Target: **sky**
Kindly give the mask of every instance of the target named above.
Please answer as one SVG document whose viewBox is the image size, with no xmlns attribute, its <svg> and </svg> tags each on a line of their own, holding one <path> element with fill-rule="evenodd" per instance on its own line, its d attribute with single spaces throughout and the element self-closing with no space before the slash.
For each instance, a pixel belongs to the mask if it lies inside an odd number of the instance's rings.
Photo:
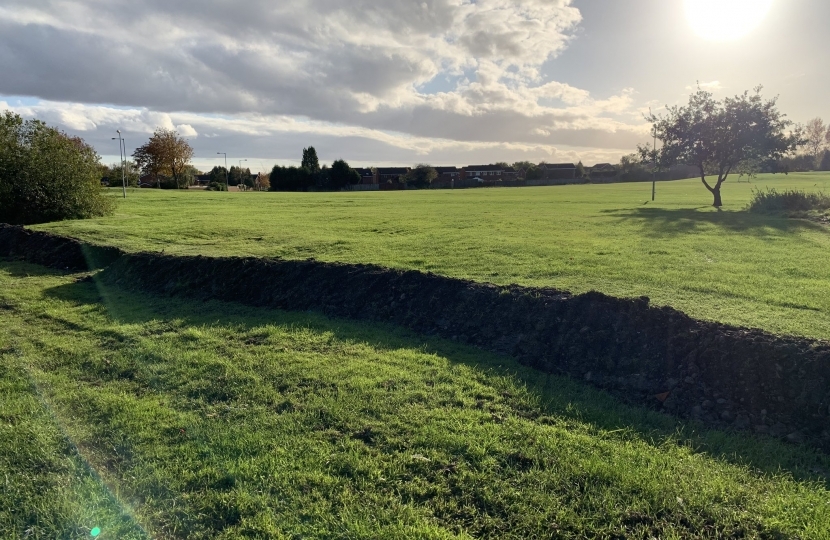
<svg viewBox="0 0 830 540">
<path fill-rule="evenodd" d="M 779 96 L 779 108 L 797 123 L 819 116 L 830 121 L 830 54 L 826 30 L 830 7 L 826 0 L 100 0 L 2 0 L 0 16 L 0 109 L 43 120 L 91 143 L 107 163 L 118 162 L 118 143 L 111 140 L 121 129 L 129 155 L 159 127 L 175 129 L 195 147 L 194 164 L 204 170 L 225 162 L 258 170 L 300 162 L 303 147 L 314 145 L 323 163 L 345 158 L 352 166 L 433 164 L 461 165 L 523 160 L 555 162 L 614 162 L 650 138 L 644 113 L 685 102 L 697 84 L 723 98 L 763 85 L 765 97 Z M 714 13 L 730 2 L 734 10 Z"/>
</svg>

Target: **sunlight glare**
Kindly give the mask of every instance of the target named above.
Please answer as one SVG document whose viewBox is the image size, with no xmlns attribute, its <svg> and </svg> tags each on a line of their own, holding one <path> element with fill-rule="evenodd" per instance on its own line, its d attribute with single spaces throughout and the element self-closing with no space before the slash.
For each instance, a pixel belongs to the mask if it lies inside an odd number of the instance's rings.
<svg viewBox="0 0 830 540">
<path fill-rule="evenodd" d="M 772 7 L 773 0 L 685 0 L 685 10 L 688 21 L 696 33 L 705 39 L 715 41 L 733 41 L 743 37 L 760 25 Z"/>
</svg>

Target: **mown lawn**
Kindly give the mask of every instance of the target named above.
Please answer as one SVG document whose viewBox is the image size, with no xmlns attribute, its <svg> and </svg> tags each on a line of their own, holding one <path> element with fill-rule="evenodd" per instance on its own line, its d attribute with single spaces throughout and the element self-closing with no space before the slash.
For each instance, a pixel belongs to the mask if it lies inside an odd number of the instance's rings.
<svg viewBox="0 0 830 540">
<path fill-rule="evenodd" d="M 245 193 L 133 191 L 112 218 L 56 223 L 34 227 L 131 250 L 148 250 L 182 254 L 245 255 L 372 263 L 398 268 L 411 268 L 481 281 L 555 287 L 580 292 L 595 289 L 615 296 L 649 296 L 656 305 L 672 305 L 695 317 L 766 329 L 774 332 L 830 339 L 830 230 L 816 222 L 742 213 L 753 189 L 768 187 L 825 190 L 830 183 L 830 174 L 762 175 L 751 183 L 728 182 L 724 188 L 725 211 L 711 209 L 711 198 L 698 180 L 659 183 L 656 203 L 650 201 L 651 183 L 511 189 L 365 193 Z"/>
<path fill-rule="evenodd" d="M 631 407 L 576 383 L 524 369 L 509 360 L 452 343 L 384 327 L 214 302 L 193 302 L 151 297 L 110 287 L 80 275 L 63 275 L 22 263 L 0 262 L 0 534 L 4 538 L 87 538 L 96 526 L 104 538 L 811 538 L 830 538 L 830 493 L 826 490 L 830 459 L 772 441 L 696 429 L 659 414 Z"/>
</svg>

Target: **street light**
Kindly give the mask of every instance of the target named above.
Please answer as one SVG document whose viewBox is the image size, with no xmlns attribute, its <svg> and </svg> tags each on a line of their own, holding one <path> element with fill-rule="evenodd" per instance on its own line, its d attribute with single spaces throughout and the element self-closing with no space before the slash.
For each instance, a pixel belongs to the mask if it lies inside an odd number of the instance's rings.
<svg viewBox="0 0 830 540">
<path fill-rule="evenodd" d="M 226 191 L 229 189 L 228 180 L 227 157 L 227 153 L 223 152 L 217 152 L 217 155 L 224 155 L 225 162 L 226 180 Z"/>
<path fill-rule="evenodd" d="M 239 162 L 239 170 L 240 178 L 242 173 L 241 169 L 241 166 L 243 161 L 249 161 L 246 159 L 240 159 Z"/>
<path fill-rule="evenodd" d="M 121 135 L 120 129 L 117 130 L 119 143 L 119 156 L 121 160 L 122 168 L 122 181 L 123 197 L 126 198 L 126 189 L 125 166 L 125 160 L 126 150 L 124 141 Z M 116 138 L 112 138 L 112 140 L 116 140 Z"/>
</svg>

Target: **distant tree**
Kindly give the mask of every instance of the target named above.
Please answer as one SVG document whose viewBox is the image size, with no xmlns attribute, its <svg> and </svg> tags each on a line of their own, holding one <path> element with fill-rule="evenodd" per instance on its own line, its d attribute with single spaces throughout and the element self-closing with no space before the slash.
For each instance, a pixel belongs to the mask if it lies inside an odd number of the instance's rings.
<svg viewBox="0 0 830 540">
<path fill-rule="evenodd" d="M 642 163 L 638 154 L 632 153 L 621 157 L 618 167 L 619 173 L 623 181 L 644 181 L 652 179 L 652 170 L 648 170 Z"/>
<path fill-rule="evenodd" d="M 101 169 L 100 158 L 93 148 L 79 138 L 70 136 L 37 120 L 24 120 L 18 115 L 6 111 L 0 115 L 0 222 L 25 225 L 70 219 L 81 219 L 106 215 L 112 212 L 115 201 L 101 188 Z"/>
<path fill-rule="evenodd" d="M 191 165 L 187 165 L 183 170 L 181 174 L 181 181 L 183 186 L 191 186 L 197 184 L 197 177 L 202 174 L 202 171 Z"/>
<path fill-rule="evenodd" d="M 209 178 L 207 183 L 215 183 L 213 182 L 224 184 L 229 180 L 229 171 L 225 167 L 221 166 L 215 166 L 207 173 Z"/>
<path fill-rule="evenodd" d="M 404 182 L 419 189 L 429 187 L 434 180 L 438 177 L 438 173 L 434 168 L 427 164 L 419 164 L 414 168 L 410 169 L 402 178 Z"/>
<path fill-rule="evenodd" d="M 127 186 L 134 187 L 138 187 L 140 178 L 139 168 L 137 166 L 134 162 L 127 160 L 125 169 L 120 162 L 104 168 L 102 172 L 102 179 L 106 178 L 110 186 L 120 186 L 122 183 L 122 168 L 124 168 L 124 179 L 126 180 Z"/>
<path fill-rule="evenodd" d="M 229 185 L 232 186 L 244 185 L 252 187 L 250 168 L 242 168 L 235 166 L 231 166 L 229 173 Z"/>
<path fill-rule="evenodd" d="M 329 172 L 330 185 L 332 189 L 338 190 L 351 185 L 358 184 L 361 179 L 359 173 L 350 167 L 348 163 L 341 159 L 333 162 Z"/>
<path fill-rule="evenodd" d="M 670 107 L 666 116 L 650 114 L 647 118 L 664 146 L 658 151 L 647 145 L 638 147 L 641 160 L 667 169 L 677 164 L 685 164 L 697 167 L 702 183 L 713 196 L 713 207 L 722 207 L 721 187 L 731 173 L 737 170 L 741 163 L 754 160 L 779 159 L 794 152 L 803 139 L 800 132 L 786 133 L 786 129 L 793 124 L 777 109 L 776 99 L 763 100 L 759 86 L 751 96 L 749 92 L 717 102 L 710 92 L 699 89 L 691 95 L 688 106 Z M 706 180 L 707 175 L 718 175 L 713 185 Z"/>
<path fill-rule="evenodd" d="M 830 140 L 830 131 L 821 118 L 817 117 L 808 122 L 805 128 L 806 149 L 808 154 L 814 157 L 816 167 L 819 167 L 825 151 Z"/>
<path fill-rule="evenodd" d="M 510 166 L 508 163 L 504 162 L 498 162 L 492 165 L 499 167 L 506 169 L 511 167 Z"/>
<path fill-rule="evenodd" d="M 823 158 L 819 167 L 819 170 L 824 171 L 830 171 L 830 150 L 826 150 L 824 153 Z"/>
<path fill-rule="evenodd" d="M 521 170 L 525 171 L 525 179 L 529 180 L 538 179 L 542 178 L 542 172 L 538 165 L 528 161 L 517 161 L 512 164 L 512 167 L 518 171 Z"/>
<path fill-rule="evenodd" d="M 319 160 L 315 149 L 312 145 L 308 147 L 303 149 L 303 154 L 302 158 L 301 167 L 308 169 L 312 173 L 316 173 L 321 169 L 319 164 Z"/>
<path fill-rule="evenodd" d="M 577 178 L 581 179 L 586 177 L 587 175 L 585 168 L 582 162 L 580 161 L 579 161 L 576 166 L 576 171 L 575 173 Z"/>
<path fill-rule="evenodd" d="M 619 165 L 620 172 L 624 174 L 633 172 L 638 171 L 642 169 L 642 164 L 640 158 L 638 154 L 634 153 L 622 156 L 620 160 Z"/>
<path fill-rule="evenodd" d="M 307 169 L 303 167 L 285 167 L 276 165 L 272 170 L 270 174 L 270 191 L 303 191 L 312 185 L 313 179 L 312 173 Z"/>
<path fill-rule="evenodd" d="M 158 127 L 148 142 L 136 149 L 132 156 L 144 174 L 151 174 L 155 176 L 162 175 L 172 178 L 176 187 L 186 187 L 184 173 L 193 155 L 193 149 L 185 139 L 179 135 L 177 131 Z"/>
<path fill-rule="evenodd" d="M 257 177 L 255 188 L 260 191 L 265 190 L 270 190 L 270 176 L 268 173 L 264 173 L 260 172 Z"/>
</svg>

